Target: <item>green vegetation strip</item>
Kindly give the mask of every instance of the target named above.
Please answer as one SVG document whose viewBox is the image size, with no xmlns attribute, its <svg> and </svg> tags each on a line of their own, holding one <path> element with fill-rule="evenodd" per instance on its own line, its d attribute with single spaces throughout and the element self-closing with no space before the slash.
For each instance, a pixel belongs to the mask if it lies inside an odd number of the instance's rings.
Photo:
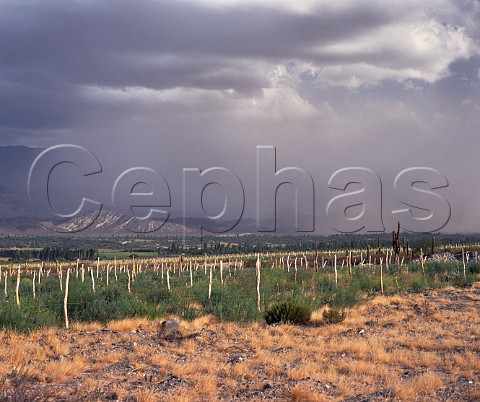
<svg viewBox="0 0 480 402">
<path fill-rule="evenodd" d="M 139 316 L 157 318 L 171 313 L 188 321 L 203 315 L 212 314 L 224 321 L 246 322 L 264 320 L 267 309 L 276 303 L 293 299 L 313 310 L 326 305 L 336 308 L 352 307 L 361 301 L 380 293 L 380 275 L 378 266 L 355 266 L 351 277 L 346 267 L 339 269 L 337 285 L 331 267 L 322 268 L 318 270 L 300 268 L 296 274 L 293 269 L 288 272 L 264 263 L 261 274 L 261 310 L 257 309 L 255 268 L 227 272 L 224 268 L 224 282 L 222 286 L 218 266 L 214 272 L 211 299 L 208 298 L 208 277 L 202 268 L 193 272 L 193 284 L 191 288 L 188 269 L 180 274 L 170 274 L 171 292 L 167 288 L 165 274 L 162 281 L 160 272 L 145 271 L 136 275 L 135 280 L 131 282 L 131 293 L 128 292 L 128 278 L 126 272 L 118 273 L 118 282 L 110 272 L 108 288 L 106 284 L 106 272 L 101 272 L 100 278 L 95 277 L 95 293 L 93 292 L 90 275 L 85 275 L 85 281 L 81 282 L 81 275 L 71 271 L 68 301 L 68 313 L 71 322 L 106 322 L 110 320 Z M 20 331 L 28 331 L 47 326 L 63 326 L 63 296 L 57 275 L 52 272 L 49 277 L 43 277 L 40 284 L 36 283 L 36 296 L 34 300 L 32 289 L 32 276 L 22 274 L 19 288 L 20 308 L 16 306 L 15 297 L 16 278 L 12 274 L 7 281 L 7 296 L 3 295 L 4 277 L 1 282 L 0 305 L 0 327 Z M 383 270 L 383 279 L 385 294 L 426 291 L 447 286 L 471 286 L 480 271 L 480 262 L 470 262 L 467 266 L 467 275 L 465 280 L 461 264 L 426 263 L 423 275 L 419 264 L 410 264 L 408 268 L 395 265 Z"/>
</svg>

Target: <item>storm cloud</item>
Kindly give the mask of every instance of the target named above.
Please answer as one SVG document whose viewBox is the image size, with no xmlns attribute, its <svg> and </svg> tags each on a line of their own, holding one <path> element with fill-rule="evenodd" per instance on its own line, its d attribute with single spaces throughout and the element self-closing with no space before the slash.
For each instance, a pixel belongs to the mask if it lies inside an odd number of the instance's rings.
<svg viewBox="0 0 480 402">
<path fill-rule="evenodd" d="M 255 216 L 256 145 L 274 145 L 277 149 L 278 167 L 297 166 L 309 172 L 315 182 L 319 231 L 330 230 L 323 217 L 327 203 L 334 193 L 326 185 L 331 174 L 346 166 L 365 166 L 381 174 L 386 206 L 397 207 L 391 184 L 399 171 L 412 166 L 430 166 L 439 170 L 451 183 L 442 193 L 450 202 L 453 216 L 444 231 L 480 231 L 480 219 L 476 209 L 480 202 L 477 154 L 480 144 L 480 1 L 430 1 L 423 4 L 413 1 L 263 1 L 227 0 L 164 1 L 160 0 L 118 1 L 0 1 L 0 145 L 49 146 L 64 143 L 82 144 L 97 155 L 105 172 L 87 187 L 107 204 L 112 183 L 123 170 L 133 166 L 148 166 L 162 173 L 171 186 L 173 208 L 180 208 L 182 168 L 224 166 L 238 174 L 246 188 L 246 216 Z M 395 219 L 386 208 L 385 224 L 388 230 Z M 284 194 L 287 207 L 292 197 Z"/>
</svg>

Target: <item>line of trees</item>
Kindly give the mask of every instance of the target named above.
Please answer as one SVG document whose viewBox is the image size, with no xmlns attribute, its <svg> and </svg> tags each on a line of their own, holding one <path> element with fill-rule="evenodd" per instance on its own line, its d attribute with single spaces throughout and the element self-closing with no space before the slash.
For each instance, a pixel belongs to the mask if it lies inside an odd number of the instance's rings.
<svg viewBox="0 0 480 402">
<path fill-rule="evenodd" d="M 15 260 L 38 259 L 44 261 L 53 261 L 59 259 L 69 260 L 84 259 L 94 259 L 97 253 L 97 250 L 92 248 L 86 249 L 76 249 L 60 247 L 47 247 L 40 250 L 24 249 L 8 249 L 0 250 L 0 257 L 7 258 L 11 260 Z"/>
</svg>

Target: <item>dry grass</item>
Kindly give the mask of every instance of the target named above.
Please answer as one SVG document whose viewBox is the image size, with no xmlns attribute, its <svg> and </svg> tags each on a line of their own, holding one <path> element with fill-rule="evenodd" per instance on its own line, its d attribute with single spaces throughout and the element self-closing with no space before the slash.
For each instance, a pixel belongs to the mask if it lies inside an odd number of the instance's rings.
<svg viewBox="0 0 480 402">
<path fill-rule="evenodd" d="M 297 385 L 292 389 L 291 394 L 291 400 L 301 402 L 321 402 L 329 400 L 323 395 L 308 389 L 301 385 Z"/>
<path fill-rule="evenodd" d="M 145 318 L 129 318 L 125 319 L 116 321 L 112 321 L 107 324 L 107 327 L 112 330 L 117 331 L 123 332 L 136 330 L 136 329 L 144 327 L 146 328 L 151 327 L 151 323 Z"/>
<path fill-rule="evenodd" d="M 141 390 L 137 391 L 132 395 L 137 402 L 156 402 L 158 401 L 158 397 L 155 393 L 155 392 L 148 390 Z"/>
<path fill-rule="evenodd" d="M 80 376 L 85 370 L 87 366 L 85 359 L 79 356 L 75 356 L 73 359 L 56 361 L 49 362 L 46 366 L 44 371 L 45 375 L 45 380 L 49 382 L 64 382 L 74 377 Z"/>
<path fill-rule="evenodd" d="M 98 400 L 109 399 L 140 401 L 183 401 L 258 400 L 264 398 L 299 401 L 334 401 L 357 396 L 371 400 L 478 400 L 480 396 L 480 318 L 479 311 L 480 292 L 476 289 L 449 289 L 424 295 L 380 297 L 349 311 L 345 322 L 326 326 L 321 321 L 322 309 L 314 313 L 311 327 L 281 325 L 272 327 L 259 323 L 248 324 L 220 323 L 215 317 L 203 317 L 191 322 L 181 322 L 180 338 L 165 341 L 157 335 L 158 322 L 141 319 L 133 319 L 111 322 L 105 328 L 95 323 L 83 325 L 75 323 L 69 331 L 53 328 L 22 335 L 10 332 L 0 332 L 0 395 L 9 395 L 27 379 L 30 399 L 34 396 L 71 400 Z"/>
<path fill-rule="evenodd" d="M 408 400 L 413 400 L 419 397 L 423 397 L 428 395 L 432 395 L 435 391 L 443 387 L 443 382 L 440 376 L 435 374 L 424 374 L 409 380 L 397 383 L 396 391 L 396 395 L 401 399 Z"/>
</svg>

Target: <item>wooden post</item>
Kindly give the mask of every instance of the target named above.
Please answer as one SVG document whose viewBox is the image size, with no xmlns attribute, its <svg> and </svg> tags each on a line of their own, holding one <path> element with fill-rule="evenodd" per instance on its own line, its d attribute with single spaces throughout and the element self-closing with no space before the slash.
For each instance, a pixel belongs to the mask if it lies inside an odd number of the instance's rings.
<svg viewBox="0 0 480 402">
<path fill-rule="evenodd" d="M 131 278 L 130 271 L 127 265 L 127 285 L 128 293 L 131 294 Z"/>
<path fill-rule="evenodd" d="M 338 280 L 337 263 L 337 256 L 335 253 L 334 258 L 334 266 L 335 280 L 335 284 L 338 285 Z"/>
<path fill-rule="evenodd" d="M 95 283 L 93 269 L 92 267 L 90 270 L 91 276 L 92 286 L 92 290 L 94 294 L 95 292 Z"/>
<path fill-rule="evenodd" d="M 463 271 L 463 274 L 465 282 L 466 282 L 466 268 L 465 255 L 463 246 L 461 250 L 462 254 Z"/>
<path fill-rule="evenodd" d="M 213 274 L 212 269 L 213 269 L 211 264 L 210 266 L 209 275 L 208 293 L 208 297 L 209 301 L 211 299 L 212 285 Z"/>
<path fill-rule="evenodd" d="M 8 295 L 7 290 L 8 276 L 8 272 L 7 269 L 4 273 L 4 293 L 6 299 Z"/>
<path fill-rule="evenodd" d="M 421 247 L 420 252 L 421 268 L 423 276 L 425 274 L 424 265 L 424 261 L 423 250 Z"/>
<path fill-rule="evenodd" d="M 68 268 L 67 271 L 66 281 L 65 285 L 64 302 L 64 306 L 63 304 L 64 309 L 64 313 L 65 327 L 67 329 L 69 328 L 68 311 L 67 307 L 68 303 L 68 294 L 69 284 L 70 268 Z"/>
<path fill-rule="evenodd" d="M 352 274 L 352 252 L 350 249 L 348 257 L 349 269 L 349 275 L 351 278 Z"/>
<path fill-rule="evenodd" d="M 221 283 L 223 286 L 223 262 L 224 261 L 220 260 L 220 277 Z"/>
<path fill-rule="evenodd" d="M 61 267 L 57 268 L 57 274 L 58 274 L 60 290 L 63 292 L 63 277 L 61 265 L 59 266 Z"/>
<path fill-rule="evenodd" d="M 260 310 L 261 301 L 260 288 L 260 277 L 261 275 L 260 271 L 261 265 L 260 254 L 257 255 L 256 274 L 256 282 L 257 302 L 257 306 L 259 312 Z"/>
<path fill-rule="evenodd" d="M 34 300 L 36 296 L 35 287 L 36 273 L 35 269 L 33 273 L 32 288 L 33 298 Z"/>
<path fill-rule="evenodd" d="M 384 294 L 383 279 L 383 257 L 380 257 L 380 278 L 381 292 L 382 296 Z"/>
<path fill-rule="evenodd" d="M 171 291 L 170 283 L 170 279 L 169 270 L 170 267 L 167 267 L 166 275 L 167 287 L 168 291 Z"/>
<path fill-rule="evenodd" d="M 21 271 L 19 267 L 17 273 L 16 289 L 15 290 L 16 301 L 17 307 L 20 308 L 19 292 L 20 280 Z"/>
</svg>

